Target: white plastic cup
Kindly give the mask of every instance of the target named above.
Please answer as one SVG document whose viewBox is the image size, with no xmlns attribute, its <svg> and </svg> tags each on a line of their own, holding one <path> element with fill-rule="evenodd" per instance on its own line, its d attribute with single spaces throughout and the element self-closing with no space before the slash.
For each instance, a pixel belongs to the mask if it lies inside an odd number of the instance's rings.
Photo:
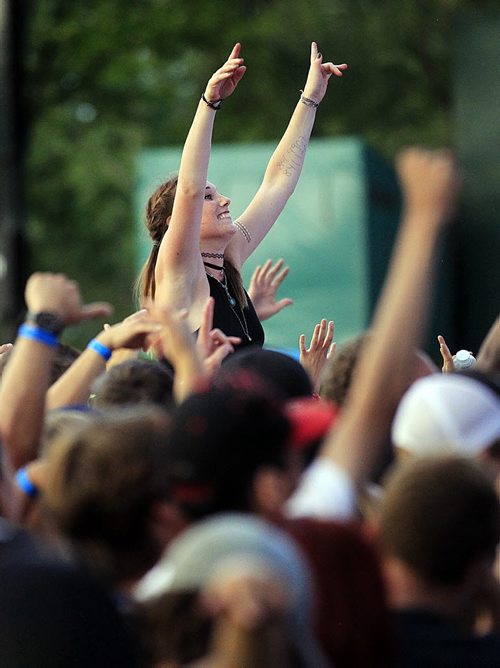
<svg viewBox="0 0 500 668">
<path fill-rule="evenodd" d="M 454 366 L 456 370 L 463 370 L 468 369 L 472 367 L 476 364 L 476 358 L 469 351 L 465 350 L 459 350 L 453 357 Z"/>
</svg>

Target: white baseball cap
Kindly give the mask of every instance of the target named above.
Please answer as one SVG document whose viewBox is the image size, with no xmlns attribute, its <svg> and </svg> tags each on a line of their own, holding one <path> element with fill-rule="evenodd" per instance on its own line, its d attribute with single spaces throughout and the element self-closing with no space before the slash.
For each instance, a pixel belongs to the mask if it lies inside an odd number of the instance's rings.
<svg viewBox="0 0 500 668">
<path fill-rule="evenodd" d="M 485 450 L 500 438 L 500 399 L 495 391 L 482 382 L 463 373 L 434 374 L 415 382 L 404 395 L 398 407 L 392 426 L 392 440 L 395 446 L 419 456 L 446 454 L 456 454 L 466 456 L 473 456 Z"/>
</svg>

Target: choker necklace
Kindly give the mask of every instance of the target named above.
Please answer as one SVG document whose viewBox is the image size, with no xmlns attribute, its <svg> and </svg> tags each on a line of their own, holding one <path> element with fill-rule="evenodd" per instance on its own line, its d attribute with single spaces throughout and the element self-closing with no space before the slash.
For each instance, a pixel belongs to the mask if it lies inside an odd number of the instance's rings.
<svg viewBox="0 0 500 668">
<path fill-rule="evenodd" d="M 204 266 L 209 267 L 209 268 L 224 272 L 225 271 L 225 267 L 224 266 L 220 266 L 207 262 L 203 262 Z"/>
<path fill-rule="evenodd" d="M 224 258 L 224 254 L 222 253 L 202 252 L 201 253 L 202 257 L 205 257 L 217 259 L 222 259 Z"/>
</svg>

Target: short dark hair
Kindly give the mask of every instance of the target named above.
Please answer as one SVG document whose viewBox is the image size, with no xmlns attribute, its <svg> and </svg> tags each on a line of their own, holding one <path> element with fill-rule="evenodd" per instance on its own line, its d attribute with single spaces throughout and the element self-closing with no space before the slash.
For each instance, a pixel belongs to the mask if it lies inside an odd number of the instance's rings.
<svg viewBox="0 0 500 668">
<path fill-rule="evenodd" d="M 216 375 L 215 383 L 224 382 L 234 373 L 238 374 L 242 371 L 250 371 L 272 387 L 272 392 L 278 392 L 283 399 L 288 399 L 312 396 L 313 389 L 310 377 L 299 361 L 287 354 L 279 351 L 252 346 L 234 353 L 226 358 L 222 366 Z"/>
<path fill-rule="evenodd" d="M 400 466 L 389 480 L 381 505 L 380 526 L 381 544 L 386 553 L 394 556 L 412 568 L 422 577 L 431 584 L 446 586 L 458 585 L 462 583 L 469 565 L 477 558 L 484 556 L 494 557 L 497 544 L 500 537 L 500 512 L 498 499 L 493 485 L 477 463 L 463 458 L 449 457 L 429 457 L 408 462 Z"/>
<path fill-rule="evenodd" d="M 290 426 L 282 405 L 261 388 L 228 386 L 222 387 L 212 387 L 209 391 L 190 395 L 173 413 L 168 448 L 172 464 L 170 473 L 174 500 L 191 519 L 196 519 L 214 512 L 229 511 L 247 511 L 251 509 L 251 491 L 255 474 L 260 467 L 268 466 L 284 469 L 288 461 L 288 441 Z"/>
<path fill-rule="evenodd" d="M 98 378 L 94 384 L 93 391 L 95 395 L 93 399 L 93 405 L 99 409 L 122 406 L 130 404 L 154 404 L 164 408 L 168 407 L 172 399 L 173 376 L 170 370 L 156 361 L 140 359 L 130 359 L 112 367 Z"/>
</svg>

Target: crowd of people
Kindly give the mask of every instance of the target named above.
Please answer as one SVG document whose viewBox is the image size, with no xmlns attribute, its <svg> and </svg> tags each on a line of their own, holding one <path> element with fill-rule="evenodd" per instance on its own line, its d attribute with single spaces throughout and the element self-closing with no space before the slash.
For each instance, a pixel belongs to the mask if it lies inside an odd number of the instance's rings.
<svg viewBox="0 0 500 668">
<path fill-rule="evenodd" d="M 213 124 L 219 107 L 235 90 L 246 72 L 239 43 L 207 83 L 185 143 L 178 174 L 158 188 L 147 203 L 146 222 L 152 241 L 152 251 L 137 283 L 138 311 L 119 323 L 104 325 L 82 352 L 60 342 L 65 328 L 91 318 L 112 320 L 109 303 L 84 304 L 77 284 L 62 274 L 36 272 L 28 280 L 25 291 L 26 315 L 15 342 L 0 349 L 0 434 L 1 438 L 0 519 L 0 665 L 5 668 L 110 667 L 319 668 L 323 667 L 496 667 L 500 665 L 500 576 L 497 550 L 500 537 L 500 317 L 491 327 L 469 369 L 459 371 L 442 335 L 438 335 L 444 368 L 438 369 L 421 347 L 428 319 L 440 238 L 452 221 L 461 179 L 451 152 L 406 148 L 395 161 L 404 203 L 388 274 L 368 331 L 336 348 L 333 322 L 312 323 L 312 338 L 297 334 L 300 359 L 264 347 L 264 321 L 292 303 L 276 295 L 288 272 L 283 260 L 257 267 L 247 292 L 241 279 L 241 268 L 278 218 L 299 179 L 316 113 L 333 75 L 341 77 L 348 65 L 326 62 L 313 41 L 306 83 L 253 201 L 237 219 L 232 219 L 229 199 L 207 180 Z"/>
</svg>

